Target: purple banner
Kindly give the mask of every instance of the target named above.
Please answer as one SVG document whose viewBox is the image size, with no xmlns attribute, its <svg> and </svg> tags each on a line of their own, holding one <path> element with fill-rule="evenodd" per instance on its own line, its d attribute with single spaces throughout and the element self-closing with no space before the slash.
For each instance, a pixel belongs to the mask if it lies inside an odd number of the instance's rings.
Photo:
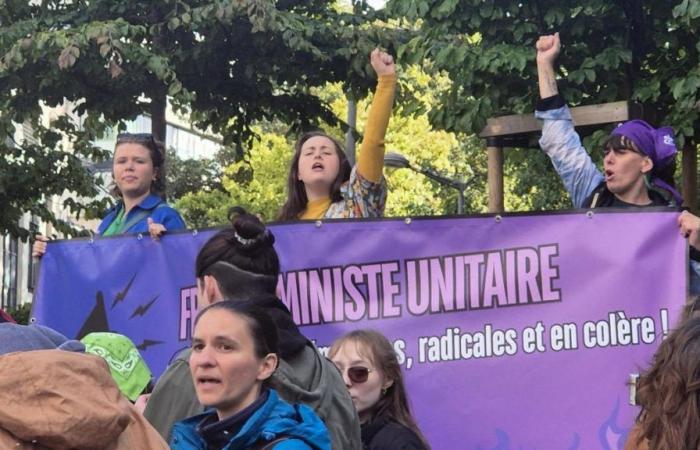
<svg viewBox="0 0 700 450">
<path fill-rule="evenodd" d="M 646 367 L 655 348 L 677 319 L 686 295 L 686 243 L 676 232 L 677 213 L 653 211 L 490 216 L 466 218 L 298 223 L 272 226 L 284 269 L 277 288 L 302 330 L 323 352 L 338 335 L 355 328 L 372 327 L 390 337 L 404 368 L 413 409 L 433 448 L 506 449 L 621 449 L 637 410 L 629 404 L 629 376 Z M 161 373 L 171 358 L 188 344 L 196 308 L 196 290 L 192 267 L 198 250 L 212 232 L 170 234 L 160 242 L 134 236 L 51 242 L 43 261 L 34 310 L 35 319 L 73 337 L 97 330 L 110 330 L 129 335 L 138 345 L 155 373 Z"/>
</svg>

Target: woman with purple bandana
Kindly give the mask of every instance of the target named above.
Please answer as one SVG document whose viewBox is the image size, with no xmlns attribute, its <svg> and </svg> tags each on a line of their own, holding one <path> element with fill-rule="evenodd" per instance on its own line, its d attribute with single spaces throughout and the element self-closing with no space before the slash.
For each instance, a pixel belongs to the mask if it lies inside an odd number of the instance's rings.
<svg viewBox="0 0 700 450">
<path fill-rule="evenodd" d="M 540 99 L 537 106 L 536 117 L 544 121 L 540 146 L 550 158 L 576 208 L 614 207 L 629 208 L 656 206 L 681 207 L 682 198 L 674 186 L 675 156 L 677 152 L 673 130 L 669 127 L 655 128 L 641 120 L 631 120 L 615 128 L 604 144 L 604 168 L 603 173 L 595 166 L 574 129 L 571 114 L 563 98 L 559 94 L 554 71 L 554 62 L 560 51 L 559 33 L 542 37 L 536 42 L 538 76 Z M 691 252 L 691 293 L 700 293 L 700 252 L 700 219 L 684 210 L 680 215 L 678 221 L 681 233 L 690 240 Z"/>
</svg>

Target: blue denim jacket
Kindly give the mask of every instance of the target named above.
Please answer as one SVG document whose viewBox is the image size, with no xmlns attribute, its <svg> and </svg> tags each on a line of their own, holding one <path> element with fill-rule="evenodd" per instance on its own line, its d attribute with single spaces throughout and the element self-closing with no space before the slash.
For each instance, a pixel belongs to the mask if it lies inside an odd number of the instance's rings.
<svg viewBox="0 0 700 450">
<path fill-rule="evenodd" d="M 544 121 L 542 135 L 539 141 L 540 146 L 550 158 L 555 169 L 559 175 L 576 208 L 583 208 L 586 200 L 599 185 L 604 181 L 604 177 L 600 170 L 594 164 L 574 128 L 569 108 L 566 105 L 555 109 L 540 111 L 536 111 L 535 117 Z M 693 295 L 700 294 L 700 262 L 690 260 L 689 294 Z"/>
<path fill-rule="evenodd" d="M 584 207 L 584 202 L 591 194 L 604 180 L 604 176 L 598 169 L 581 143 L 580 137 L 575 131 L 570 111 L 566 105 L 560 108 L 544 111 L 536 111 L 536 118 L 544 120 L 542 135 L 539 141 L 540 146 L 550 158 L 572 200 L 574 207 L 579 208 Z"/>
</svg>

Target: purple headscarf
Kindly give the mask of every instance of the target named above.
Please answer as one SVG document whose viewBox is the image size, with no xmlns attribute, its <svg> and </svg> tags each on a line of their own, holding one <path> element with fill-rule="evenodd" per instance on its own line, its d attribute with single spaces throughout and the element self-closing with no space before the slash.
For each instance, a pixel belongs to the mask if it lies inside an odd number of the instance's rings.
<svg viewBox="0 0 700 450">
<path fill-rule="evenodd" d="M 656 129 L 643 120 L 631 120 L 620 125 L 612 131 L 611 135 L 621 135 L 626 137 L 634 143 L 640 151 L 651 159 L 655 167 L 661 169 L 670 163 L 674 158 L 677 151 L 673 129 L 670 127 L 663 127 Z M 682 202 L 682 198 L 678 192 L 670 185 L 657 177 L 653 177 L 651 181 L 657 186 L 670 192 L 679 206 Z"/>
</svg>

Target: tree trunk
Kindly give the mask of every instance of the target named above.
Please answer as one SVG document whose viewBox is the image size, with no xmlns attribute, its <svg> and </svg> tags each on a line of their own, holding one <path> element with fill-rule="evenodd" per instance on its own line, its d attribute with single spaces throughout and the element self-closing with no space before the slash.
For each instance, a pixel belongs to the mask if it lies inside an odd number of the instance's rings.
<svg viewBox="0 0 700 450">
<path fill-rule="evenodd" d="M 151 96 L 151 104 L 150 108 L 151 120 L 151 133 L 156 140 L 166 143 L 166 112 L 167 98 L 165 88 L 161 88 L 156 90 Z M 161 175 L 164 188 L 163 197 L 167 199 L 166 171 L 167 165 L 166 156 L 166 152 L 164 148 L 163 156 L 164 162 Z"/>
</svg>

